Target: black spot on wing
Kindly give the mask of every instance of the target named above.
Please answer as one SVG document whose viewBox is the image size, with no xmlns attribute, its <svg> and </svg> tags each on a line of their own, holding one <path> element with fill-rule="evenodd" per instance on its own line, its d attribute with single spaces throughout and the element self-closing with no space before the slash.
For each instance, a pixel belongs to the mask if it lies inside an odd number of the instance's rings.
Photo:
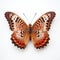
<svg viewBox="0 0 60 60">
<path fill-rule="evenodd" d="M 15 21 L 15 22 L 19 22 L 20 20 L 18 16 Z"/>
<path fill-rule="evenodd" d="M 42 16 L 41 19 L 44 23 L 45 21 L 43 17 Z"/>
</svg>

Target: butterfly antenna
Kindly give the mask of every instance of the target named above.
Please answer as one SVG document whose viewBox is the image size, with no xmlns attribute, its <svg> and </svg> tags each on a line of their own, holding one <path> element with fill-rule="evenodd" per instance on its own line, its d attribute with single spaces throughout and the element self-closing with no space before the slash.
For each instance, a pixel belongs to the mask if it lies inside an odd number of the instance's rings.
<svg viewBox="0 0 60 60">
<path fill-rule="evenodd" d="M 33 17 L 31 23 L 37 14 L 36 12 Z"/>
<path fill-rule="evenodd" d="M 26 16 L 24 12 L 23 14 L 29 23 L 27 16 L 26 18 Z"/>
<path fill-rule="evenodd" d="M 28 20 L 28 19 L 25 14 L 24 12 L 23 14 L 27 20 Z"/>
<path fill-rule="evenodd" d="M 37 14 L 36 12 L 33 17 L 31 23 Z M 28 22 L 28 19 L 25 14 L 24 12 L 23 14 L 27 20 Z"/>
</svg>

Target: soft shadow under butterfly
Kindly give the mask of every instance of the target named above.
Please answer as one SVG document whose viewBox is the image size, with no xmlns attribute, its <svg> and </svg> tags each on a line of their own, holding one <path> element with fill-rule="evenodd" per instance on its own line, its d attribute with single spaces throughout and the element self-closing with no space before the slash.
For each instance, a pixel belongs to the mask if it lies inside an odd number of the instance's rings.
<svg viewBox="0 0 60 60">
<path fill-rule="evenodd" d="M 19 17 L 19 16 L 12 12 L 7 12 L 6 11 L 5 16 L 9 24 L 10 28 L 13 32 L 12 36 L 11 34 L 11 39 L 14 44 L 15 45 L 20 48 L 25 48 L 29 41 L 30 40 L 32 40 L 33 43 L 36 48 L 40 48 L 46 46 L 49 40 L 49 36 L 48 31 L 50 27 L 52 21 L 55 16 L 55 12 L 51 11 L 52 12 L 48 12 L 44 14 L 40 17 L 39 17 L 35 23 L 34 22 L 33 27 L 31 24 L 27 25 L 23 20 L 23 19 Z"/>
</svg>

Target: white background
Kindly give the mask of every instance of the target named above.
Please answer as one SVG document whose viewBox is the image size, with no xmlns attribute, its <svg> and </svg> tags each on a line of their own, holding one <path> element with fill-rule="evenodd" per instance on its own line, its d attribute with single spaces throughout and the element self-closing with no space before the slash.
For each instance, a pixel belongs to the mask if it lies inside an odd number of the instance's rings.
<svg viewBox="0 0 60 60">
<path fill-rule="evenodd" d="M 60 60 L 60 0 L 0 0 L 0 60 Z M 4 16 L 4 14 L 7 10 L 8 11 L 14 12 L 24 19 L 24 21 L 28 24 L 32 21 L 33 24 L 35 20 L 40 16 L 45 13 L 49 11 L 55 11 L 56 13 L 56 17 L 54 19 L 52 25 L 51 23 L 51 28 L 48 33 L 49 33 L 50 37 L 50 39 L 49 43 L 45 48 L 41 49 L 35 49 L 35 48 L 32 43 L 33 42 L 29 42 L 26 48 L 24 49 L 20 49 L 16 47 L 12 44 L 10 39 L 12 32 L 9 28 L 8 22 L 7 21 Z M 34 17 L 33 22 L 32 19 L 33 17 L 36 12 L 37 12 L 37 14 L 35 18 Z M 23 14 L 24 12 L 26 16 L 27 16 L 28 20 L 23 16 Z"/>
</svg>

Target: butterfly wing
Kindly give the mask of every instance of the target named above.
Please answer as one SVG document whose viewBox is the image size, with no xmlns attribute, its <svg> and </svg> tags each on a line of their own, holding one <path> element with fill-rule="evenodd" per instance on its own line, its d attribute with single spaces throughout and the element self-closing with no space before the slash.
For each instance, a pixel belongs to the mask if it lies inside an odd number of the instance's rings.
<svg viewBox="0 0 60 60">
<path fill-rule="evenodd" d="M 10 28 L 13 32 L 12 36 L 11 34 L 11 39 L 13 43 L 17 46 L 21 48 L 25 48 L 29 40 L 29 34 L 26 30 L 28 29 L 28 27 L 25 22 L 24 22 L 22 18 L 19 17 L 19 16 L 12 12 L 7 12 L 6 11 L 5 16 L 9 24 Z"/>
<path fill-rule="evenodd" d="M 47 44 L 49 40 L 49 36 L 47 32 L 49 29 L 51 25 L 51 23 L 53 19 L 55 16 L 55 12 L 48 12 L 44 14 L 33 24 L 32 29 L 33 31 L 31 35 L 32 39 L 32 41 L 35 47 L 37 48 L 44 47 L 46 44 L 47 46 Z"/>
</svg>

